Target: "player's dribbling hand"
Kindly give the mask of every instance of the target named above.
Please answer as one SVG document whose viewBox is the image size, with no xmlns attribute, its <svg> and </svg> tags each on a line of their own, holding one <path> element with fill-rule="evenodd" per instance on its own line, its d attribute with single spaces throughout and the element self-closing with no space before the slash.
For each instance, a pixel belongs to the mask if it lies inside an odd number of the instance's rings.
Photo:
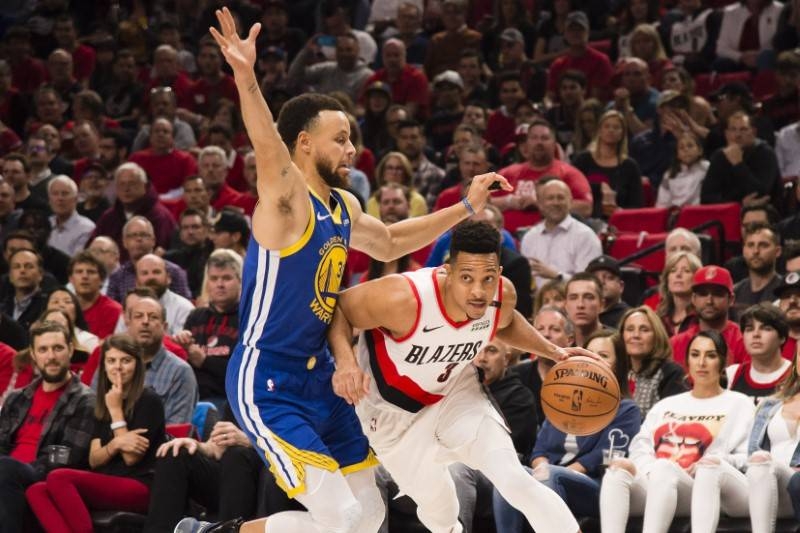
<svg viewBox="0 0 800 533">
<path fill-rule="evenodd" d="M 491 194 L 492 190 L 501 190 L 510 192 L 514 189 L 503 176 L 494 172 L 478 175 L 473 178 L 467 194 L 467 200 L 476 213 L 482 211 L 486 205 Z M 495 188 L 491 188 L 495 182 L 499 182 L 499 189 L 495 185 Z"/>
<path fill-rule="evenodd" d="M 362 371 L 356 363 L 347 363 L 337 366 L 332 378 L 332 381 L 334 393 L 347 401 L 348 404 L 354 405 L 369 392 L 369 376 Z"/>
</svg>

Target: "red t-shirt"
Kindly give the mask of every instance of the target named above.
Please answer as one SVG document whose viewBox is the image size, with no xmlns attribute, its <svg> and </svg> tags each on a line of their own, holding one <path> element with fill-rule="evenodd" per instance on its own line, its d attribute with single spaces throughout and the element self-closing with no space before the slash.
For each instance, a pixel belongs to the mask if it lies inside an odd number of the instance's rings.
<svg viewBox="0 0 800 533">
<path fill-rule="evenodd" d="M 48 79 L 47 71 L 42 61 L 38 59 L 29 57 L 16 64 L 12 65 L 12 86 L 18 89 L 21 93 L 28 94 L 32 93 Z"/>
<path fill-rule="evenodd" d="M 498 173 L 505 177 L 514 188 L 514 195 L 535 196 L 535 183 L 544 176 L 556 176 L 565 182 L 571 191 L 573 201 L 584 201 L 591 204 L 593 200 L 591 189 L 587 179 L 580 170 L 560 160 L 554 159 L 550 166 L 540 170 L 532 168 L 528 162 L 514 164 L 499 170 Z M 504 214 L 504 227 L 513 234 L 517 228 L 535 224 L 540 219 L 538 211 L 506 210 Z M 509 193 L 502 191 L 493 194 L 498 197 L 503 196 Z"/>
<path fill-rule="evenodd" d="M 486 130 L 484 134 L 484 139 L 497 148 L 501 148 L 515 140 L 516 123 L 514 117 L 506 115 L 501 109 L 497 109 L 490 114 L 487 124 Z"/>
<path fill-rule="evenodd" d="M 461 201 L 462 194 L 461 189 L 461 185 L 457 185 L 448 188 L 441 191 L 436 200 L 433 211 L 437 211 L 456 204 Z"/>
<path fill-rule="evenodd" d="M 128 160 L 139 164 L 147 173 L 158 193 L 163 194 L 169 191 L 182 187 L 185 180 L 189 176 L 197 174 L 197 162 L 190 153 L 175 149 L 166 154 L 155 154 L 150 147 L 133 153 Z"/>
<path fill-rule="evenodd" d="M 9 153 L 19 150 L 22 146 L 22 142 L 18 135 L 14 131 L 9 128 L 5 128 L 0 134 L 0 156 L 3 156 Z"/>
<path fill-rule="evenodd" d="M 191 88 L 189 92 L 191 103 L 190 109 L 194 112 L 209 117 L 217 103 L 224 98 L 233 102 L 238 106 L 239 102 L 238 90 L 233 79 L 230 75 L 225 74 L 220 80 L 213 84 L 204 78 L 198 79 Z"/>
<path fill-rule="evenodd" d="M 88 80 L 91 76 L 95 67 L 96 59 L 96 54 L 93 48 L 85 45 L 80 45 L 72 52 L 73 62 L 73 75 L 78 81 Z"/>
<path fill-rule="evenodd" d="M 35 460 L 44 424 L 54 408 L 65 388 L 64 385 L 55 391 L 45 392 L 40 385 L 34 393 L 31 406 L 22 424 L 17 431 L 15 441 L 10 456 L 23 463 L 30 463 Z"/>
<path fill-rule="evenodd" d="M 8 388 L 14 372 L 14 365 L 13 360 L 17 352 L 12 347 L 0 342 L 0 398 Z M 18 373 L 11 390 L 22 388 L 31 382 L 33 378 L 33 370 L 30 364 L 26 364 Z"/>
<path fill-rule="evenodd" d="M 114 333 L 115 328 L 119 318 L 122 313 L 122 305 L 105 295 L 101 294 L 91 307 L 83 311 L 84 317 L 88 325 L 90 332 L 97 336 L 101 340 Z"/>
<path fill-rule="evenodd" d="M 562 74 L 568 70 L 577 70 L 583 72 L 587 79 L 587 95 L 592 96 L 594 90 L 599 90 L 603 101 L 608 100 L 611 93 L 611 82 L 614 72 L 610 61 L 607 55 L 587 46 L 585 53 L 579 57 L 574 57 L 568 54 L 555 59 L 551 65 L 548 74 L 548 91 L 553 95 L 558 95 L 558 83 Z"/>
<path fill-rule="evenodd" d="M 244 176 L 244 165 L 243 158 L 237 152 L 232 166 L 229 170 L 226 179 L 226 183 L 238 192 L 243 192 L 248 190 L 248 185 Z"/>
<path fill-rule="evenodd" d="M 797 348 L 798 340 L 792 337 L 788 337 L 784 344 L 782 348 L 782 357 L 790 361 L 793 361 Z"/>
<path fill-rule="evenodd" d="M 721 332 L 722 336 L 725 340 L 728 347 L 728 357 L 725 365 L 740 364 L 751 361 L 751 359 L 745 348 L 741 331 L 738 325 L 729 320 Z M 670 340 L 673 352 L 673 359 L 682 366 L 686 366 L 686 355 L 687 349 L 691 340 L 700 330 L 700 326 L 696 324 L 690 327 L 685 331 L 674 336 Z"/>
</svg>

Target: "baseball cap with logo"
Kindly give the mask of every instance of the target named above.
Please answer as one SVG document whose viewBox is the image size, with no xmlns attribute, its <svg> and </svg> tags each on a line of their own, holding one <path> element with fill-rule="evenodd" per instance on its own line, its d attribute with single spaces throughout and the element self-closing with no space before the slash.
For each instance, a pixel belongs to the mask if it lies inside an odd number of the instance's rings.
<svg viewBox="0 0 800 533">
<path fill-rule="evenodd" d="M 572 25 L 578 25 L 586 30 L 590 29 L 589 21 L 587 15 L 582 11 L 572 11 L 567 15 L 565 23 L 565 27 L 569 28 L 568 27 Z"/>
<path fill-rule="evenodd" d="M 701 268 L 696 271 L 693 278 L 692 288 L 695 289 L 700 286 L 707 285 L 714 285 L 721 286 L 727 289 L 730 294 L 733 294 L 733 282 L 730 272 L 725 268 L 714 265 L 710 265 Z"/>
<path fill-rule="evenodd" d="M 795 290 L 800 290 L 800 272 L 795 271 L 787 273 L 780 284 L 773 291 L 776 296 L 782 299 L 787 291 L 794 289 Z"/>
<path fill-rule="evenodd" d="M 621 270 L 618 261 L 613 257 L 606 255 L 601 255 L 590 262 L 586 268 L 586 272 L 593 273 L 602 270 L 606 270 L 619 277 L 621 276 Z"/>
</svg>

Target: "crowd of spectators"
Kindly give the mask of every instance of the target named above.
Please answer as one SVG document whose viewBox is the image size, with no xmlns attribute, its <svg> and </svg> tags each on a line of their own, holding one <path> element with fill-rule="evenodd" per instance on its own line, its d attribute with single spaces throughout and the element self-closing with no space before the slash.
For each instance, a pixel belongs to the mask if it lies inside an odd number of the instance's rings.
<svg viewBox="0 0 800 533">
<path fill-rule="evenodd" d="M 390 224 L 459 203 L 475 175 L 496 170 L 514 186 L 513 192 L 498 192 L 475 218 L 489 222 L 502 234 L 501 266 L 518 293 L 517 309 L 558 346 L 586 346 L 609 360 L 623 388 L 622 407 L 608 429 L 586 438 L 563 434 L 545 420 L 539 401 L 542 380 L 552 364 L 493 341 L 474 359 L 508 421 L 519 456 L 537 478 L 562 496 L 577 516 L 601 520 L 604 531 L 623 531 L 629 515 L 643 515 L 644 531 L 662 531 L 673 515 L 692 515 L 693 531 L 713 531 L 720 514 L 751 518 L 753 531 L 769 531 L 776 517 L 800 516 L 798 341 L 800 334 L 800 216 L 794 213 L 800 157 L 800 2 L 765 0 L 234 0 L 229 3 L 241 30 L 261 22 L 255 74 L 274 117 L 291 97 L 314 90 L 337 98 L 348 113 L 355 152 L 349 186 L 367 212 Z M 4 2 L 0 12 L 0 532 L 38 524 L 51 531 L 90 529 L 94 509 L 117 509 L 147 514 L 146 531 L 168 531 L 181 517 L 189 500 L 218 518 L 253 517 L 292 508 L 225 407 L 226 364 L 238 337 L 242 267 L 258 197 L 255 158 L 239 111 L 236 85 L 208 28 L 221 1 L 93 2 Z M 672 209 L 734 202 L 740 205 L 740 231 L 710 255 L 707 237 L 679 227 L 665 237 L 663 257 L 648 290 L 626 291 L 624 267 L 612 253 L 615 213 L 652 206 Z M 501 533 L 523 531 L 523 520 L 474 470 L 452 466 L 466 532 L 486 516 Z M 450 234 L 422 250 L 386 264 L 351 249 L 344 285 L 446 262 Z M 405 512 L 387 473 L 377 476 L 391 510 Z M 193 437 L 168 438 L 191 423 Z"/>
</svg>

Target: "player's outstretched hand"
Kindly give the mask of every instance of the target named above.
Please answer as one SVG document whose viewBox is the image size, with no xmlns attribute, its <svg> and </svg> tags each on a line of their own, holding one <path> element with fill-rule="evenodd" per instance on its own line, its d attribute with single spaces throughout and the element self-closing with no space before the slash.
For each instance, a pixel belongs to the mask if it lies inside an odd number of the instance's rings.
<svg viewBox="0 0 800 533">
<path fill-rule="evenodd" d="M 473 178 L 467 194 L 467 200 L 476 212 L 480 212 L 486 205 L 492 191 L 495 190 L 513 191 L 513 187 L 509 183 L 503 176 L 494 172 L 478 175 Z"/>
<path fill-rule="evenodd" d="M 608 361 L 599 355 L 584 348 L 580 347 L 568 347 L 561 350 L 565 351 L 570 357 L 581 356 L 590 358 L 602 363 L 608 365 Z"/>
<path fill-rule="evenodd" d="M 332 377 L 332 381 L 334 393 L 346 400 L 348 404 L 354 405 L 369 392 L 369 376 L 362 371 L 356 363 L 347 363 L 342 365 L 338 365 Z"/>
<path fill-rule="evenodd" d="M 246 39 L 241 39 L 237 32 L 234 18 L 228 8 L 225 7 L 216 11 L 216 16 L 219 22 L 221 32 L 213 27 L 209 28 L 210 33 L 219 45 L 223 55 L 234 71 L 235 75 L 237 71 L 250 71 L 254 68 L 256 57 L 256 40 L 261 28 L 261 24 L 257 23 L 252 26 Z"/>
</svg>

